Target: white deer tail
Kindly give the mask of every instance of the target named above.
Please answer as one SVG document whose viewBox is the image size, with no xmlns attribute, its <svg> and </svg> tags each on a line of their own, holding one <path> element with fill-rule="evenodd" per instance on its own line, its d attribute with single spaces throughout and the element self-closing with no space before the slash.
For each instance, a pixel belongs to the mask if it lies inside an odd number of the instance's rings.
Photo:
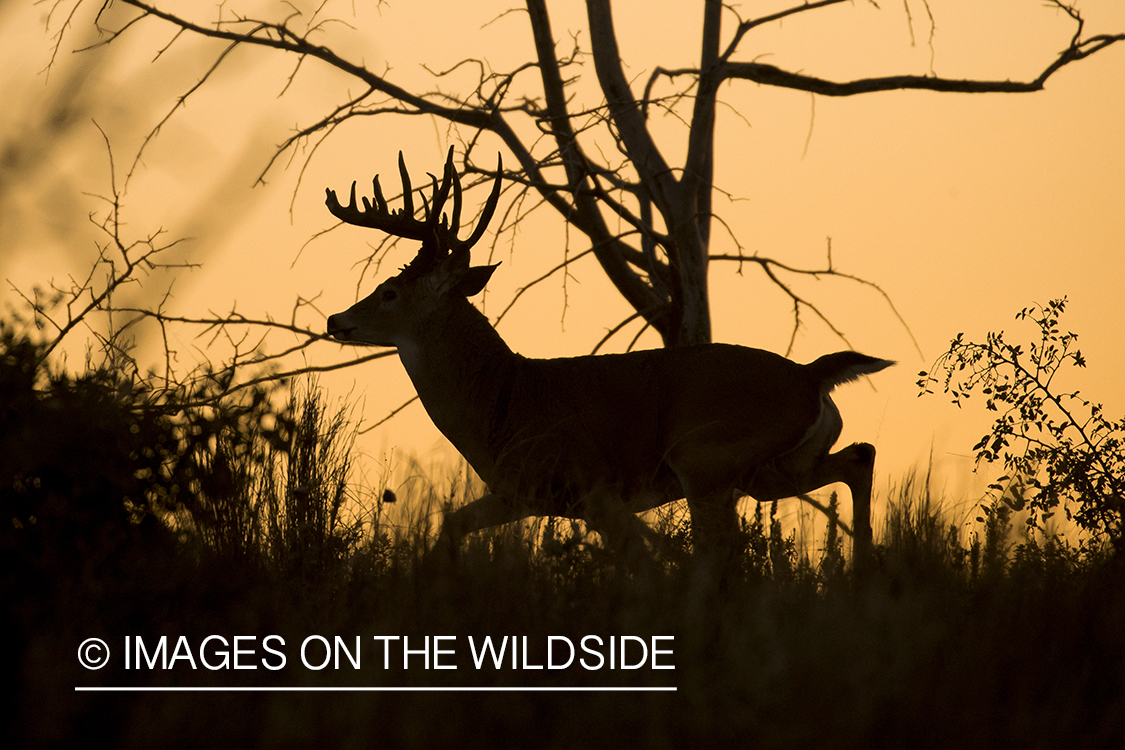
<svg viewBox="0 0 1125 750">
<path fill-rule="evenodd" d="M 805 366 L 816 381 L 820 384 L 822 392 L 826 394 L 833 390 L 836 386 L 857 380 L 860 376 L 875 373 L 895 364 L 894 361 L 876 358 L 851 351 L 842 351 L 823 356 Z"/>
</svg>

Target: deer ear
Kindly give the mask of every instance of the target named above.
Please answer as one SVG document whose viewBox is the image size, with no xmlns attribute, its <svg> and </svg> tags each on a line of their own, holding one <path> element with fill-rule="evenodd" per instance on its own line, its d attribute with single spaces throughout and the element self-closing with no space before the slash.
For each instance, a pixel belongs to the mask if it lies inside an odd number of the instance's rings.
<svg viewBox="0 0 1125 750">
<path fill-rule="evenodd" d="M 469 297 L 476 295 L 482 291 L 493 273 L 500 263 L 488 266 L 470 267 L 465 273 L 455 287 L 455 291 L 462 296 Z"/>
</svg>

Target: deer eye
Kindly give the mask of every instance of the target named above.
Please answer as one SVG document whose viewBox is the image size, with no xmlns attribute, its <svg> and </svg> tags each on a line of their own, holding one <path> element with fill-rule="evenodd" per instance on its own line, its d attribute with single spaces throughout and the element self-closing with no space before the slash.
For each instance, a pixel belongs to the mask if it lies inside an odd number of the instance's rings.
<svg viewBox="0 0 1125 750">
<path fill-rule="evenodd" d="M 391 288 L 387 288 L 382 292 L 381 297 L 382 302 L 391 302 L 397 299 L 398 293 L 395 289 Z"/>
</svg>

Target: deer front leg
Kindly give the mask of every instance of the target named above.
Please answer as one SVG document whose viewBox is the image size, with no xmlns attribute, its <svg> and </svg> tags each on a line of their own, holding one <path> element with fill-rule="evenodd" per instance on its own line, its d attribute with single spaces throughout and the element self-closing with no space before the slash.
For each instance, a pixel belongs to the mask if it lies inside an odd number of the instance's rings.
<svg viewBox="0 0 1125 750">
<path fill-rule="evenodd" d="M 450 555 L 455 558 L 464 538 L 468 534 L 482 529 L 505 524 L 529 517 L 533 513 L 522 504 L 512 502 L 506 497 L 493 493 L 489 493 L 446 514 L 438 539 L 438 546 L 447 549 Z"/>
<path fill-rule="evenodd" d="M 582 501 L 583 517 L 589 527 L 601 536 L 605 545 L 625 563 L 626 567 L 637 570 L 643 562 L 649 559 L 646 540 L 653 540 L 653 531 L 648 525 L 628 509 L 620 493 L 609 489 L 600 489 L 590 492 Z"/>
</svg>

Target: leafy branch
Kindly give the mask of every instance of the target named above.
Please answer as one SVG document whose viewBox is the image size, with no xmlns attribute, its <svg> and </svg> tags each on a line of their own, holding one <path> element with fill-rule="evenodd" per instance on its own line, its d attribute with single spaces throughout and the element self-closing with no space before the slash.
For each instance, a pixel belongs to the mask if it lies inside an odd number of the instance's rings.
<svg viewBox="0 0 1125 750">
<path fill-rule="evenodd" d="M 1038 340 L 1025 347 L 1005 341 L 1004 333 L 988 332 L 984 343 L 968 342 L 960 332 L 930 371 L 921 372 L 918 385 L 926 395 L 939 384 L 959 408 L 977 391 L 985 398 L 985 409 L 998 414 L 991 428 L 973 447 L 977 464 L 1001 462 L 1006 473 L 989 486 L 989 499 L 1002 501 L 1015 510 L 1030 509 L 1029 526 L 1050 518 L 1061 504 L 1067 516 L 1095 537 L 1107 536 L 1118 546 L 1125 544 L 1125 418 L 1115 421 L 1106 416 L 1102 405 L 1083 398 L 1078 391 L 1065 392 L 1053 381 L 1064 367 L 1086 368 L 1086 361 L 1077 346 L 1077 334 L 1060 330 L 1059 321 L 1068 301 L 1063 296 L 1043 306 L 1036 304 L 1019 311 L 1015 320 L 1032 322 L 1038 329 Z"/>
</svg>

